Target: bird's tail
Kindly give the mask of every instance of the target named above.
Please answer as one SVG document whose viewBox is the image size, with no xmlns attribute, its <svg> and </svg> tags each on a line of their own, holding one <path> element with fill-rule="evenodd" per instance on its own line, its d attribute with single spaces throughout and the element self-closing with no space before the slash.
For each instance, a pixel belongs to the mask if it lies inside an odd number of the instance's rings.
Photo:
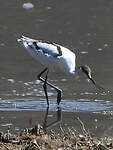
<svg viewBox="0 0 113 150">
<path fill-rule="evenodd" d="M 34 39 L 33 39 L 23 36 L 22 36 L 18 39 L 17 40 L 28 52 L 31 56 L 36 58 L 37 60 L 37 52 L 35 48 L 35 45 L 32 43 L 37 42 L 39 41 Z"/>
<path fill-rule="evenodd" d="M 28 49 L 33 47 L 33 43 L 36 42 L 37 42 L 39 41 L 28 37 L 26 37 L 22 35 L 21 37 L 17 39 L 18 42 L 27 49 Z"/>
<path fill-rule="evenodd" d="M 24 42 L 33 43 L 31 42 L 37 41 L 37 40 L 30 38 L 26 37 L 22 35 L 19 39 L 17 39 L 18 42 L 22 44 Z"/>
</svg>

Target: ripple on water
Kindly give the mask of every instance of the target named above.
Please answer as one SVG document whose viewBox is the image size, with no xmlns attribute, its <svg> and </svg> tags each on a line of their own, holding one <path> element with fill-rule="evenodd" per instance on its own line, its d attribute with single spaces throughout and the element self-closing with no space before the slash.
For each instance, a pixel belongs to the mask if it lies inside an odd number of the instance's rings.
<svg viewBox="0 0 113 150">
<path fill-rule="evenodd" d="M 86 51 L 82 51 L 79 53 L 84 54 L 88 54 L 88 52 Z"/>
<path fill-rule="evenodd" d="M 92 112 L 101 111 L 105 111 L 109 110 L 113 108 L 113 103 L 109 102 L 111 101 L 96 100 L 90 101 L 92 100 L 84 99 L 80 99 L 78 100 L 62 100 L 60 105 L 62 109 L 62 111 L 68 112 L 85 111 Z M 47 106 L 46 100 L 45 99 L 39 100 L 31 98 L 33 99 L 22 98 L 24 99 L 20 98 L 22 99 L 13 99 L 1 100 L 0 103 L 0 110 L 7 111 L 11 111 L 28 110 L 35 110 L 33 111 L 42 110 L 46 110 Z M 56 100 L 52 99 L 50 101 L 50 110 L 52 111 L 56 111 L 57 107 Z"/>
<path fill-rule="evenodd" d="M 8 82 L 13 83 L 11 84 L 15 83 L 15 80 L 14 79 L 8 79 Z"/>
<path fill-rule="evenodd" d="M 30 9 L 34 8 L 34 4 L 30 3 L 32 2 L 28 2 L 26 3 L 25 3 L 21 6 L 25 9 Z"/>
</svg>

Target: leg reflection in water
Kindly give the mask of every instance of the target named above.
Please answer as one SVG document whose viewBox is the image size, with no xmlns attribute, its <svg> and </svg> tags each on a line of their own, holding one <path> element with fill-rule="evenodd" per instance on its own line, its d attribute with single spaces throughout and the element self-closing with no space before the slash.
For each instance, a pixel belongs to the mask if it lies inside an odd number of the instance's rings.
<svg viewBox="0 0 113 150">
<path fill-rule="evenodd" d="M 37 126 L 36 124 L 34 128 L 31 128 L 25 131 L 26 133 L 35 134 L 37 137 L 37 135 L 46 134 L 47 133 L 47 129 L 51 128 L 51 127 L 56 125 L 60 123 L 62 120 L 62 112 L 60 107 L 57 107 L 56 116 L 56 120 L 50 123 L 49 124 L 47 120 L 48 120 L 49 111 L 49 107 L 47 107 L 44 119 L 44 121 L 41 126 L 39 123 Z M 33 118 L 31 117 L 30 116 L 29 121 L 30 126 L 32 126 Z"/>
<path fill-rule="evenodd" d="M 58 124 L 62 121 L 62 112 L 60 107 L 57 107 L 56 116 L 56 120 L 48 124 L 47 125 L 47 120 L 49 111 L 49 107 L 47 107 L 45 116 L 43 126 L 43 130 L 46 132 L 47 129 L 52 127 L 53 126 L 57 125 Z"/>
</svg>

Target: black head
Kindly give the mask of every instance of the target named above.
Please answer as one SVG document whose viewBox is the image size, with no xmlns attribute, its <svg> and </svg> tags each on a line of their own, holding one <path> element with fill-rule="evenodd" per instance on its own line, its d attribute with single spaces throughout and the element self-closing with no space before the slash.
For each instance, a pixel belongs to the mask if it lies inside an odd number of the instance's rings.
<svg viewBox="0 0 113 150">
<path fill-rule="evenodd" d="M 91 76 L 91 70 L 89 66 L 85 65 L 84 66 L 80 66 L 79 68 L 84 74 L 85 72 L 85 74 L 90 80 Z"/>
<path fill-rule="evenodd" d="M 80 71 L 84 73 L 87 77 L 95 86 L 95 87 L 104 92 L 106 92 L 106 90 L 102 87 L 98 85 L 94 79 L 92 79 L 91 74 L 91 70 L 89 66 L 85 65 L 84 66 L 80 66 L 79 69 Z"/>
</svg>

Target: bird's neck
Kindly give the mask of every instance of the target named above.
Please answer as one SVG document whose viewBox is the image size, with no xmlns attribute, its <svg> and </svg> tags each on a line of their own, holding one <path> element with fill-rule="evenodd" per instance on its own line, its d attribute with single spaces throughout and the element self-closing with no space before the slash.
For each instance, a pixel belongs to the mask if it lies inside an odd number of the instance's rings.
<svg viewBox="0 0 113 150">
<path fill-rule="evenodd" d="M 77 75 L 78 75 L 79 71 L 80 70 L 73 70 L 75 71 L 71 71 L 70 70 L 69 75 L 73 77 Z"/>
</svg>

